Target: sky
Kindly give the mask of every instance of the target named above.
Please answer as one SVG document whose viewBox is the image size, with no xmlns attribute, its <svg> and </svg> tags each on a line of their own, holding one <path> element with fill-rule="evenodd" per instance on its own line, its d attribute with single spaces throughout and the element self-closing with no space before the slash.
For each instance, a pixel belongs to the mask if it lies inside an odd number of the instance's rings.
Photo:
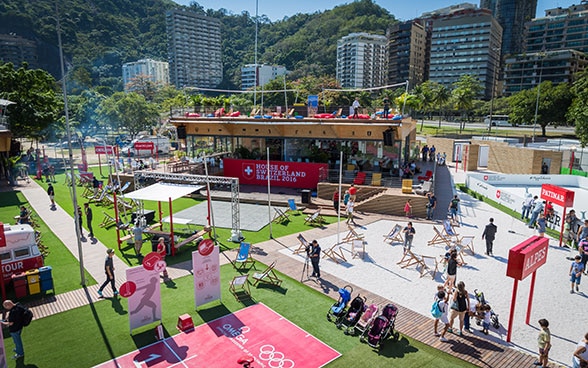
<svg viewBox="0 0 588 368">
<path fill-rule="evenodd" d="M 195 0 L 206 9 L 210 8 L 215 9 L 225 8 L 235 14 L 239 14 L 243 11 L 248 11 L 251 15 L 255 15 L 256 1 L 258 5 L 258 14 L 267 16 L 272 21 L 280 20 L 285 16 L 291 16 L 298 13 L 311 13 L 331 9 L 338 5 L 352 2 L 353 1 L 335 0 L 300 0 L 286 1 L 266 0 Z M 393 0 L 374 0 L 377 4 L 386 9 L 399 20 L 406 20 L 415 18 L 424 12 L 430 11 L 448 6 L 465 2 L 473 3 L 479 6 L 479 0 L 415 0 L 411 1 Z M 573 4 L 579 4 L 581 0 L 538 0 L 537 13 L 537 17 L 544 17 L 544 10 L 559 7 L 567 7 Z M 188 5 L 194 0 L 173 0 L 181 5 Z"/>
</svg>

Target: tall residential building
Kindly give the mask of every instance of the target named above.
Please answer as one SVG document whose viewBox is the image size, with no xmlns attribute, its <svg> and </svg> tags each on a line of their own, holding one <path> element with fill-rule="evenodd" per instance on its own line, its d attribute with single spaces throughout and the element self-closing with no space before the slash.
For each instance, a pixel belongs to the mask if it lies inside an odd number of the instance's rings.
<svg viewBox="0 0 588 368">
<path fill-rule="evenodd" d="M 426 32 L 423 24 L 418 20 L 412 20 L 394 24 L 390 29 L 388 48 L 388 84 L 391 85 L 408 81 L 410 86 L 413 87 L 422 83 L 426 80 L 426 60 L 427 42 Z"/>
<path fill-rule="evenodd" d="M 438 14 L 429 20 L 431 32 L 429 80 L 436 82 L 451 88 L 453 83 L 459 80 L 462 75 L 468 74 L 478 78 L 483 88 L 482 97 L 489 99 L 495 94 L 499 73 L 502 32 L 502 28 L 494 18 L 489 9 L 467 8 L 454 10 L 443 14 Z"/>
<path fill-rule="evenodd" d="M 570 83 L 574 81 L 574 76 L 588 65 L 588 57 L 585 53 L 574 50 L 559 50 L 553 51 L 521 54 L 507 58 L 505 62 L 505 78 L 504 95 L 510 95 L 519 91 L 536 87 L 543 81 L 549 80 L 555 84 L 566 83 Z"/>
<path fill-rule="evenodd" d="M 170 80 L 177 88 L 192 87 L 214 88 L 222 81 L 221 39 L 220 20 L 180 9 L 166 11 L 166 25 L 168 41 L 168 49 Z"/>
<path fill-rule="evenodd" d="M 363 33 L 352 33 L 338 40 L 337 45 L 337 62 L 336 77 L 343 88 L 368 88 L 382 86 L 386 83 L 387 40 L 386 36 Z"/>
<path fill-rule="evenodd" d="M 152 82 L 161 85 L 165 85 L 169 84 L 169 62 L 156 61 L 151 59 L 144 59 L 123 64 L 122 70 L 123 78 L 123 84 L 126 91 L 129 90 L 129 83 L 135 78 L 141 76 L 148 78 Z"/>
<path fill-rule="evenodd" d="M 537 0 L 480 0 L 480 7 L 490 9 L 493 15 L 496 19 L 503 29 L 502 48 L 502 55 L 505 56 L 523 53 L 525 45 L 524 41 L 525 23 L 536 17 Z"/>
<path fill-rule="evenodd" d="M 282 66 L 273 65 L 273 66 L 262 64 L 248 64 L 241 68 L 241 89 L 246 90 L 255 86 L 262 86 L 279 76 L 287 75 L 287 69 Z"/>
<path fill-rule="evenodd" d="M 574 5 L 564 9 L 559 8 L 545 10 L 546 16 L 534 19 L 526 24 L 527 29 L 526 40 L 526 52 L 530 53 L 548 51 L 567 49 L 573 49 L 588 53 L 588 4 L 584 4 L 578 5 Z"/>
</svg>

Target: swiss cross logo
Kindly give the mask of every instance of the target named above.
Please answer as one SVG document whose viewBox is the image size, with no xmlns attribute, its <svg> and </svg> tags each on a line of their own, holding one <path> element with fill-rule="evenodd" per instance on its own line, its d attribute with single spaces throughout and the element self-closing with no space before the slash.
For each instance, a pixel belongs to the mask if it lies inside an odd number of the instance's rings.
<svg viewBox="0 0 588 368">
<path fill-rule="evenodd" d="M 255 175 L 254 174 L 254 170 L 250 164 L 243 164 L 243 170 L 245 178 L 249 179 L 253 179 Z"/>
<path fill-rule="evenodd" d="M 485 180 L 483 181 L 487 181 L 488 179 L 488 175 L 484 175 L 483 179 Z"/>
<path fill-rule="evenodd" d="M 497 190 L 496 193 L 496 198 L 500 198 L 501 194 L 500 190 Z"/>
</svg>

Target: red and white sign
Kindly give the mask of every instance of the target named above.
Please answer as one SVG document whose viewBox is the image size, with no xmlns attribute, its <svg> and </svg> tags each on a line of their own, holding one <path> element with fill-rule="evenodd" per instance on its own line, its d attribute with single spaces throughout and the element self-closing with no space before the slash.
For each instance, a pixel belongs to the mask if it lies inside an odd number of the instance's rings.
<svg viewBox="0 0 588 368">
<path fill-rule="evenodd" d="M 134 144 L 134 148 L 137 150 L 148 150 L 153 151 L 154 147 L 154 143 L 152 142 L 135 142 Z"/>
<path fill-rule="evenodd" d="M 149 252 L 144 258 L 142 264 L 145 269 L 150 271 L 154 270 L 156 263 L 162 259 L 162 255 L 157 252 Z"/>
<path fill-rule="evenodd" d="M 119 287 L 119 293 L 121 297 L 123 297 L 127 298 L 133 295 L 137 288 L 135 283 L 131 281 L 128 281 L 124 283 Z"/>
<path fill-rule="evenodd" d="M 315 163 L 290 162 L 278 161 L 271 161 L 269 170 L 270 184 L 279 187 L 304 188 L 316 188 L 320 178 L 321 171 L 327 172 L 329 164 Z M 238 177 L 241 184 L 260 185 L 267 185 L 267 179 L 268 173 L 267 166 L 267 162 L 262 160 L 250 160 L 224 159 L 224 175 L 228 177 Z"/>
<path fill-rule="evenodd" d="M 2 222 L 0 222 L 0 247 L 5 247 L 6 245 L 6 239 L 4 230 L 4 226 Z"/>
<path fill-rule="evenodd" d="M 127 282 L 131 282 L 136 285 L 136 289 L 128 298 L 129 322 L 131 332 L 136 329 L 162 320 L 160 285 L 160 281 L 159 272 L 146 270 L 142 265 L 126 269 L 126 274 Z"/>
<path fill-rule="evenodd" d="M 221 295 L 220 282 L 220 272 L 219 247 L 214 245 L 210 251 L 207 246 L 201 248 L 207 248 L 207 250 L 201 253 L 199 245 L 199 250 L 192 252 L 192 262 L 194 277 L 195 305 L 197 307 L 220 299 Z M 207 253 L 205 256 L 203 253 Z"/>
<path fill-rule="evenodd" d="M 95 154 L 104 154 L 115 155 L 117 151 L 117 147 L 115 146 L 111 146 L 107 145 L 105 146 L 95 146 Z"/>
<path fill-rule="evenodd" d="M 540 267 L 546 263 L 549 244 L 549 239 L 544 237 L 533 236 L 510 249 L 507 268 L 507 276 L 511 277 L 517 280 L 522 280 L 534 272 Z"/>
<path fill-rule="evenodd" d="M 575 192 L 555 185 L 549 184 L 543 184 L 541 188 L 541 198 L 547 201 L 550 201 L 554 204 L 564 207 L 572 207 L 573 205 Z"/>
</svg>

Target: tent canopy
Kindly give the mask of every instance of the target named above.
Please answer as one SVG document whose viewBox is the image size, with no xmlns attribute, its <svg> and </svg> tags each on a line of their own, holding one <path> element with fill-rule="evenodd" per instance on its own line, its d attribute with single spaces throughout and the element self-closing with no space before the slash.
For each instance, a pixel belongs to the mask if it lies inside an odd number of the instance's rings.
<svg viewBox="0 0 588 368">
<path fill-rule="evenodd" d="M 204 188 L 204 186 L 200 185 L 201 186 L 179 184 L 165 183 L 157 183 L 141 189 L 140 189 L 124 195 L 127 198 L 139 200 L 145 200 L 163 202 L 167 201 L 171 198 L 172 201 Z"/>
</svg>

